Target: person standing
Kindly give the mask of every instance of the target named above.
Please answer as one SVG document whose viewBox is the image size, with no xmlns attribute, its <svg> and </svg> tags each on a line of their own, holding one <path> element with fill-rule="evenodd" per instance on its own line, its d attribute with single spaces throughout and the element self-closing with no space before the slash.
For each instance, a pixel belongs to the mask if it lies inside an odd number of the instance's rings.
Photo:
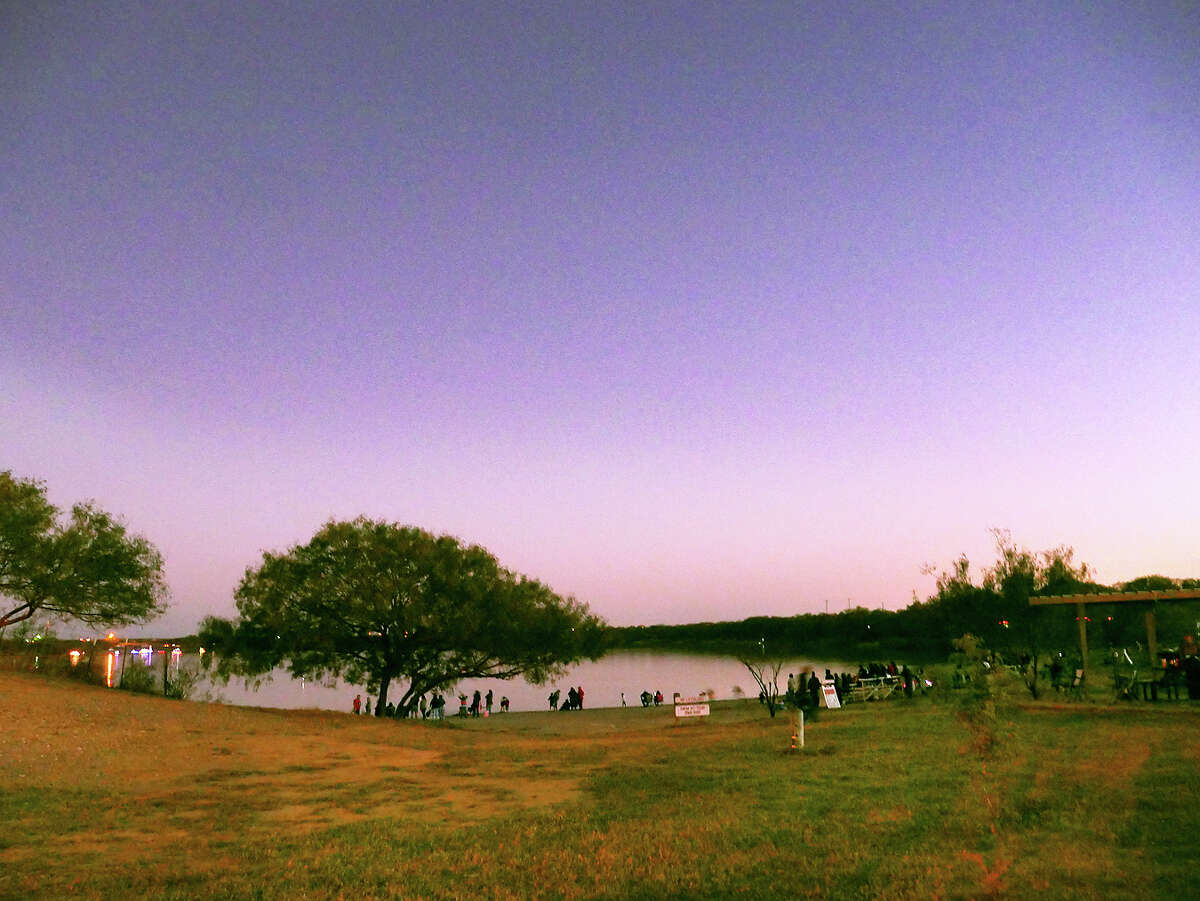
<svg viewBox="0 0 1200 901">
<path fill-rule="evenodd" d="M 577 691 L 578 701 L 578 709 L 581 710 L 583 709 L 584 692 L 583 686 L 579 686 Z"/>
<path fill-rule="evenodd" d="M 487 715 L 490 717 L 493 705 L 493 691 L 489 688 L 485 697 L 485 706 Z"/>
<path fill-rule="evenodd" d="M 356 694 L 352 704 L 353 712 L 355 715 L 359 715 L 361 712 L 361 694 Z"/>
<path fill-rule="evenodd" d="M 821 688 L 821 683 L 814 668 L 807 683 L 808 692 L 810 696 L 813 708 L 819 707 Z"/>
</svg>

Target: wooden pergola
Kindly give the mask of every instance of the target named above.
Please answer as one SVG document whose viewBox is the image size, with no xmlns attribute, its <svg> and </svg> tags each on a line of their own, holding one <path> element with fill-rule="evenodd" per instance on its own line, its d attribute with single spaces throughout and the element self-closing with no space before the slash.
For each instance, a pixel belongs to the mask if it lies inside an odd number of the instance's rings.
<svg viewBox="0 0 1200 901">
<path fill-rule="evenodd" d="M 1060 596 L 1034 597 L 1030 599 L 1031 606 L 1060 606 L 1075 605 L 1079 629 L 1082 661 L 1086 676 L 1088 655 L 1086 606 L 1121 603 L 1139 603 L 1149 605 L 1145 612 L 1148 649 L 1151 665 L 1158 667 L 1155 605 L 1161 601 L 1177 601 L 1200 600 L 1200 590 L 1192 589 L 1166 590 L 1066 595 Z"/>
</svg>

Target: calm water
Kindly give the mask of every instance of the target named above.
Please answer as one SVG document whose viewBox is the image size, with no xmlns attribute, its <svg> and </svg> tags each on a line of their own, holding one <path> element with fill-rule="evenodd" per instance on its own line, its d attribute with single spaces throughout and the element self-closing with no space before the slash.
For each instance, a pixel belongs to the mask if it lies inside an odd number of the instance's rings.
<svg viewBox="0 0 1200 901">
<path fill-rule="evenodd" d="M 616 651 L 596 661 L 581 663 L 569 669 L 566 675 L 543 686 L 531 685 L 523 680 L 472 679 L 459 684 L 456 691 L 445 691 L 448 715 L 457 710 L 456 693 L 471 695 L 476 688 L 484 695 L 489 688 L 494 692 L 494 710 L 498 712 L 501 695 L 509 697 L 512 711 L 548 710 L 548 696 L 554 688 L 560 688 L 564 700 L 569 686 L 584 687 L 586 707 L 620 707 L 622 691 L 629 706 L 638 706 L 641 690 L 661 691 L 669 704 L 674 692 L 687 696 L 709 691 L 716 700 L 758 695 L 758 687 L 744 666 L 732 657 L 652 651 Z M 282 672 L 256 690 L 246 688 L 240 680 L 233 679 L 226 685 L 202 683 L 193 694 L 194 700 L 212 699 L 239 705 L 281 708 L 313 708 L 349 711 L 356 692 L 367 696 L 364 689 L 339 682 L 331 685 L 293 679 Z M 826 667 L 838 672 L 858 669 L 840 661 L 793 659 L 786 661 L 778 679 L 783 689 L 788 675 L 815 666 L 823 673 Z M 393 683 L 388 693 L 394 701 L 403 694 L 404 684 Z"/>
</svg>

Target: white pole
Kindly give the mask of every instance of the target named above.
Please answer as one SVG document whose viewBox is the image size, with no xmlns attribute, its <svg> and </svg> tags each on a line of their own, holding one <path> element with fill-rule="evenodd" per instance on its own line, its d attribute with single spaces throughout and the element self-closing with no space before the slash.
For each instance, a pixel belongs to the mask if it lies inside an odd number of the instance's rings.
<svg viewBox="0 0 1200 901">
<path fill-rule="evenodd" d="M 799 709 L 799 730 L 800 746 L 802 749 L 805 745 L 804 730 L 804 713 L 803 709 Z"/>
</svg>

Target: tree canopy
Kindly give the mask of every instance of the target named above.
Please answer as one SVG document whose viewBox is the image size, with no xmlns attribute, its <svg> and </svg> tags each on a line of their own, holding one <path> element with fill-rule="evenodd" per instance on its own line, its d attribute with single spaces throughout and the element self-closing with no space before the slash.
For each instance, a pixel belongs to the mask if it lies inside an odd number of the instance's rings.
<svg viewBox="0 0 1200 901">
<path fill-rule="evenodd" d="M 56 618 L 108 625 L 145 621 L 163 612 L 167 595 L 160 553 L 145 537 L 129 533 L 123 523 L 91 503 L 76 503 L 64 522 L 57 508 L 48 502 L 43 482 L 17 478 L 9 471 L 0 472 L 0 601 L 0 629 L 44 613 Z"/>
<path fill-rule="evenodd" d="M 512 678 L 519 675 L 538 683 L 560 672 L 565 664 L 601 654 L 605 624 L 574 599 L 560 597 L 539 581 L 505 570 L 487 550 L 418 528 L 361 518 L 327 523 L 306 543 L 279 554 L 265 552 L 260 566 L 248 569 L 235 594 L 239 620 L 205 619 L 200 640 L 218 655 L 218 675 L 260 676 L 282 665 L 295 677 L 340 677 L 378 693 L 377 712 L 385 707 L 393 680 L 408 680 L 399 704 L 404 707 L 426 692 L 448 687 L 465 678 Z"/>
</svg>

